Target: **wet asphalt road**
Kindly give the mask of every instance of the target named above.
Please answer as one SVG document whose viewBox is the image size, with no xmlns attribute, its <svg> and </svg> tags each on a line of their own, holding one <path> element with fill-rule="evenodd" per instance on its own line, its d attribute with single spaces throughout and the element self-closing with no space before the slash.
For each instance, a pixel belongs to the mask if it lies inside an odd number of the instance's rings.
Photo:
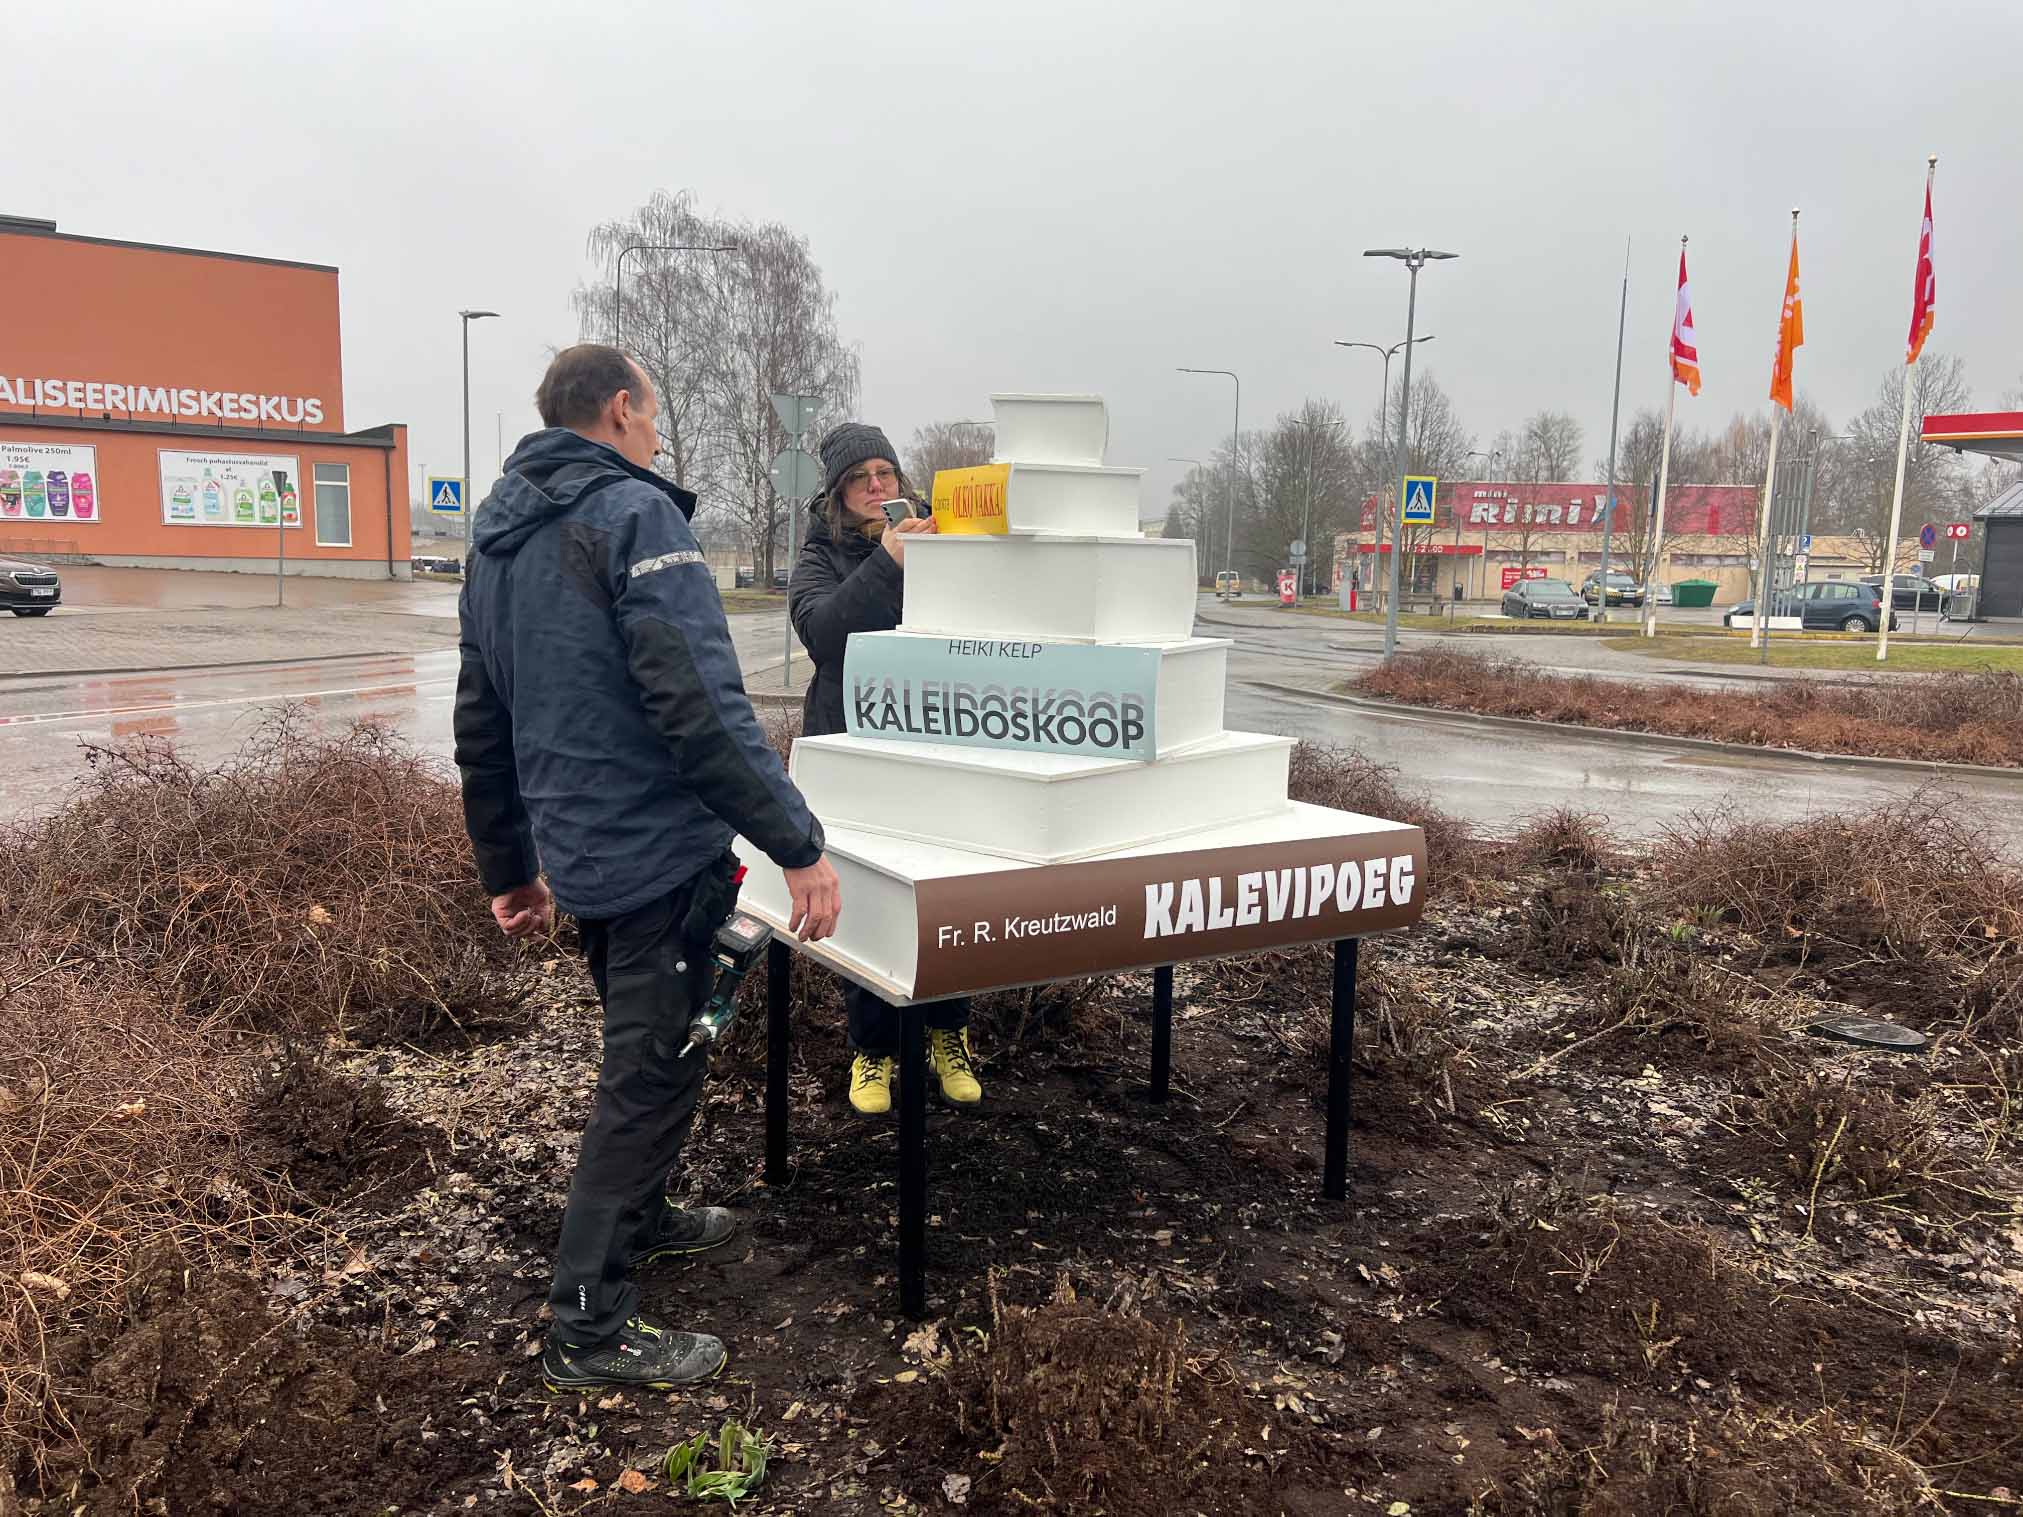
<svg viewBox="0 0 2023 1517">
<path fill-rule="evenodd" d="M 1803 759 L 1719 755 L 1697 750 L 1487 728 L 1445 714 L 1379 714 L 1255 687 L 1254 681 L 1290 682 L 1346 674 L 1364 662 L 1343 649 L 1337 628 L 1251 631 L 1203 627 L 1204 634 L 1234 636 L 1226 723 L 1233 728 L 1301 736 L 1352 746 L 1400 769 L 1407 782 L 1491 834 L 1514 825 L 1514 819 L 1565 804 L 1597 814 L 1627 836 L 1647 836 L 1697 808 L 1745 809 L 1769 816 L 1793 817 L 1905 795 L 1927 781 L 1914 772 L 1825 765 Z M 385 723 L 406 734 L 420 750 L 448 760 L 456 656 L 442 653 L 303 661 L 288 665 L 111 676 L 33 676 L 0 681 L 0 818 L 19 819 L 60 805 L 75 789 L 87 746 L 148 736 L 171 739 L 198 763 L 213 763 L 257 738 L 262 717 L 286 702 L 302 703 L 316 722 L 335 728 L 362 719 Z M 2023 779 L 1961 779 L 1948 784 L 2013 854 L 2023 857 Z M 782 618 L 771 613 L 731 618 L 752 689 L 778 690 Z M 805 684 L 806 663 L 797 663 L 796 689 Z"/>
</svg>

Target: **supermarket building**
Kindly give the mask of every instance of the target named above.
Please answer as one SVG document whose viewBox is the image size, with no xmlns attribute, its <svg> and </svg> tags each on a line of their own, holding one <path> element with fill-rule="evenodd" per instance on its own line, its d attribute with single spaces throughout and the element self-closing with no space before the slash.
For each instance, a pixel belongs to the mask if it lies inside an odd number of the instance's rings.
<svg viewBox="0 0 2023 1517">
<path fill-rule="evenodd" d="M 407 429 L 397 423 L 354 432 L 344 428 L 337 269 L 331 266 L 64 234 L 48 221 L 0 216 L 0 556 L 124 566 L 274 572 L 360 578 L 405 578 L 410 558 Z"/>
</svg>

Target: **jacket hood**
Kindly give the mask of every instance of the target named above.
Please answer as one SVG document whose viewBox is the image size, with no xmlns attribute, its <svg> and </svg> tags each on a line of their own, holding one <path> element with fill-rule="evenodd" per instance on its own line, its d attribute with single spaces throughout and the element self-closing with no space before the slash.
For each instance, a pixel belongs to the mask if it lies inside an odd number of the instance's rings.
<svg viewBox="0 0 2023 1517">
<path fill-rule="evenodd" d="M 570 511 L 589 490 L 617 478 L 630 477 L 658 489 L 685 518 L 692 517 L 698 497 L 652 471 L 637 467 L 609 446 L 565 428 L 548 428 L 526 435 L 506 461 L 503 475 L 477 511 L 471 540 L 475 553 L 509 557 L 540 527 Z"/>
</svg>

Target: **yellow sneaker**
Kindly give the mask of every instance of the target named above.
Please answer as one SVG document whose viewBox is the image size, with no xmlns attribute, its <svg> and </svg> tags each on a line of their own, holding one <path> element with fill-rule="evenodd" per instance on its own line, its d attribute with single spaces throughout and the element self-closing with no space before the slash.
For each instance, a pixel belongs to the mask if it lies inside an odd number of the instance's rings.
<svg viewBox="0 0 2023 1517">
<path fill-rule="evenodd" d="M 945 1101 L 958 1106 L 973 1106 L 981 1101 L 982 1089 L 975 1072 L 966 1029 L 929 1029 L 929 1062 L 931 1070 L 939 1078 L 941 1095 Z"/>
<path fill-rule="evenodd" d="M 883 1116 L 891 1111 L 895 1061 L 891 1056 L 882 1057 L 859 1053 L 853 1060 L 849 1090 L 849 1102 L 858 1113 L 868 1116 Z"/>
</svg>

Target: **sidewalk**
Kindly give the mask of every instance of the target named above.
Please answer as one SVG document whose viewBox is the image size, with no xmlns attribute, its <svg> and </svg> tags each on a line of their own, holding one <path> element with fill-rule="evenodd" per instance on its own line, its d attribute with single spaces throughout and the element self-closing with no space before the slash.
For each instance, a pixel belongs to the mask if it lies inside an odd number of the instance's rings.
<svg viewBox="0 0 2023 1517">
<path fill-rule="evenodd" d="M 452 618 L 369 609 L 271 608 L 164 610 L 72 611 L 60 608 L 51 617 L 32 619 L 11 618 L 0 626 L 0 676 L 96 673 L 281 662 L 367 654 L 439 652 L 456 648 L 458 623 Z"/>
</svg>

